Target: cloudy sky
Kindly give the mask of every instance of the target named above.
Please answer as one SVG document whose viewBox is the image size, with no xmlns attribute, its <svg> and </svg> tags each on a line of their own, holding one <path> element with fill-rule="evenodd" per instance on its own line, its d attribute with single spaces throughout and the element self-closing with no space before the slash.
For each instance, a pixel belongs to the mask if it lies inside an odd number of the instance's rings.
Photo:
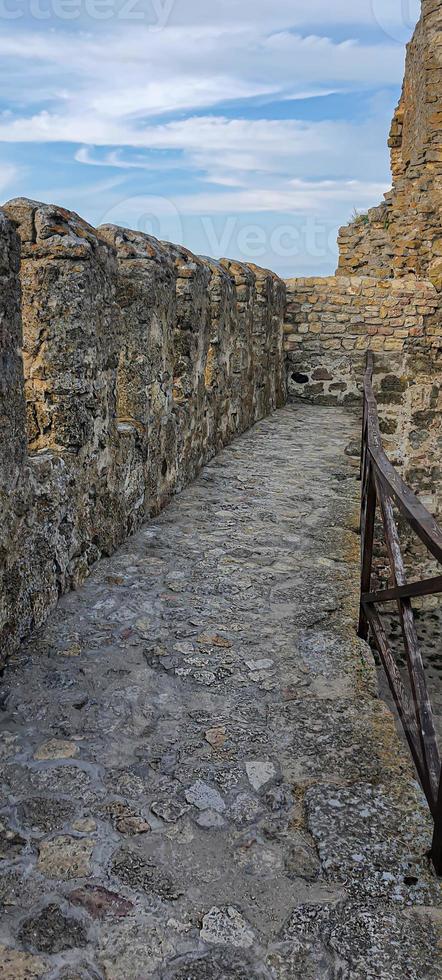
<svg viewBox="0 0 442 980">
<path fill-rule="evenodd" d="M 0 114 L 0 187 L 3 200 L 20 195 L 62 204 L 94 223 L 116 222 L 185 244 L 198 253 L 246 258 L 287 275 L 327 274 L 336 266 L 335 232 L 353 213 L 378 202 L 390 183 L 386 137 L 403 76 L 404 48 L 419 14 L 419 0 L 111 0 L 0 0 L 0 68 L 3 96 Z"/>
</svg>

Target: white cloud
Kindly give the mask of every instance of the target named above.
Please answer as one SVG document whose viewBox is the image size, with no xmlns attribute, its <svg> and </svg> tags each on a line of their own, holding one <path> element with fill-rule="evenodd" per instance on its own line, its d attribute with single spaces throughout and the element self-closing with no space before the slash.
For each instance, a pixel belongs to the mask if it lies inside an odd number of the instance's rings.
<svg viewBox="0 0 442 980">
<path fill-rule="evenodd" d="M 289 25 L 296 28 L 330 25 L 362 25 L 373 28 L 380 27 L 387 35 L 403 42 L 403 33 L 411 30 L 419 16 L 421 0 L 337 0 L 255 0 L 224 0 L 218 3 L 208 3 L 204 9 L 204 22 L 218 25 L 228 25 L 254 23 L 265 29 Z M 161 10 L 156 18 L 158 22 L 163 23 L 188 25 L 201 23 L 201 0 L 174 0 L 162 9 L 168 17 L 161 17 Z M 144 7 L 148 11 L 150 5 L 148 1 Z"/>
<path fill-rule="evenodd" d="M 262 213 L 277 214 L 318 215 L 323 220 L 333 220 L 340 212 L 346 220 L 354 208 L 358 210 L 368 207 L 381 198 L 383 193 L 388 189 L 386 183 L 355 181 L 316 181 L 294 180 L 280 183 L 273 189 L 258 186 L 250 189 L 233 189 L 228 192 L 204 192 L 188 195 L 138 195 L 122 198 L 111 206 L 112 220 L 129 222 L 138 228 L 140 215 L 153 212 L 158 219 L 172 214 L 201 216 L 208 215 L 256 215 Z M 110 221 L 109 215 L 100 220 Z"/>
<path fill-rule="evenodd" d="M 280 175 L 288 178 L 297 173 L 309 174 L 312 178 L 326 173 L 330 176 L 367 178 L 375 176 L 382 169 L 385 156 L 384 143 L 376 140 L 376 132 L 379 128 L 379 118 L 366 120 L 363 124 L 349 123 L 344 121 L 302 122 L 295 120 L 260 120 L 232 119 L 211 116 L 195 117 L 135 130 L 125 129 L 124 145 L 147 149 L 182 151 L 182 165 L 191 166 L 205 172 L 205 180 L 230 186 L 268 182 L 272 185 Z M 97 166 L 115 166 L 121 168 L 133 168 L 138 166 L 133 158 L 114 151 L 101 154 L 85 146 L 76 152 L 76 161 Z M 139 167 L 149 169 L 162 164 L 138 156 Z M 353 148 L 351 160 L 343 156 L 341 147 L 352 144 Z M 59 133 L 59 123 L 52 125 L 52 132 Z M 111 143 L 109 129 L 104 144 Z M 172 158 L 172 166 L 177 167 L 177 160 Z M 167 158 L 162 166 L 168 167 Z"/>
<path fill-rule="evenodd" d="M 167 112 L 189 111 L 215 105 L 226 100 L 302 97 L 308 89 L 314 93 L 342 88 L 371 88 L 375 74 L 378 86 L 396 83 L 402 71 L 403 54 L 399 46 L 385 42 L 380 56 L 379 46 L 351 41 L 337 42 L 322 36 L 294 34 L 287 30 L 269 34 L 260 33 L 255 24 L 232 34 L 217 27 L 171 27 L 159 32 L 133 26 L 87 35 L 57 31 L 45 33 L 21 32 L 5 27 L 0 37 L 1 76 L 5 87 L 11 90 L 11 71 L 19 107 L 16 138 L 33 139 L 34 114 L 24 120 L 26 105 L 33 106 L 39 97 L 62 124 L 64 139 L 68 121 L 72 119 L 72 131 L 78 117 L 96 116 L 99 130 L 103 120 L 141 119 Z M 36 135 L 43 140 L 45 131 L 44 117 Z"/>
<path fill-rule="evenodd" d="M 335 213 L 340 201 L 343 208 L 364 207 L 376 202 L 387 188 L 385 180 L 380 180 L 378 175 L 386 173 L 384 140 L 378 139 L 379 118 L 367 119 L 362 124 L 339 121 L 253 120 L 206 116 L 196 116 L 163 124 L 139 127 L 125 123 L 123 129 L 110 120 L 101 120 L 101 129 L 91 117 L 68 122 L 70 139 L 85 144 L 75 151 L 75 161 L 88 167 L 105 167 L 121 171 L 181 169 L 203 173 L 202 183 L 213 184 L 213 189 L 189 195 L 170 196 L 180 212 L 228 213 L 263 212 L 271 210 L 307 212 Z M 45 113 L 36 117 L 27 133 L 30 138 L 57 141 L 64 138 L 63 120 Z M 0 140 L 5 135 L 22 138 L 21 123 L 17 120 L 13 125 L 0 123 Z M 100 142 L 106 146 L 114 142 L 124 142 L 125 149 L 101 150 Z M 342 149 L 352 145 L 351 159 Z M 89 138 L 98 137 L 95 147 L 91 147 Z"/>
<path fill-rule="evenodd" d="M 109 167 L 121 170 L 153 171 L 162 170 L 173 170 L 182 165 L 181 161 L 161 154 L 156 159 L 143 157 L 140 153 L 131 159 L 125 158 L 123 150 L 115 150 L 108 152 L 102 157 L 94 155 L 94 148 L 83 146 L 78 149 L 75 153 L 75 161 L 95 167 Z"/>
<path fill-rule="evenodd" d="M 116 121 L 90 114 L 66 119 L 45 111 L 28 119 L 0 120 L 0 141 L 71 142 L 99 146 L 113 145 L 146 149 L 184 151 L 193 165 L 224 176 L 246 172 L 291 173 L 297 161 L 322 173 L 350 168 L 354 174 L 355 166 L 370 171 L 372 155 L 377 159 L 377 150 L 373 146 L 373 121 L 369 120 L 363 125 L 338 121 L 312 122 L 300 122 L 296 120 L 260 120 L 234 119 L 212 116 L 196 116 L 163 124 L 141 126 L 127 121 Z M 84 148 L 75 154 L 78 162 L 99 164 Z M 355 144 L 351 162 L 342 156 L 343 141 Z M 102 159 L 102 164 L 122 166 L 122 158 L 110 154 Z"/>
<path fill-rule="evenodd" d="M 352 180 L 344 181 L 308 181 L 297 179 L 273 189 L 259 187 L 228 193 L 207 194 L 201 193 L 195 195 L 177 196 L 174 201 L 180 213 L 197 214 L 251 213 L 268 212 L 291 213 L 320 213 L 324 216 L 336 213 L 336 204 L 340 209 L 342 204 L 357 208 L 366 207 L 379 200 L 388 187 L 385 183 Z"/>
</svg>

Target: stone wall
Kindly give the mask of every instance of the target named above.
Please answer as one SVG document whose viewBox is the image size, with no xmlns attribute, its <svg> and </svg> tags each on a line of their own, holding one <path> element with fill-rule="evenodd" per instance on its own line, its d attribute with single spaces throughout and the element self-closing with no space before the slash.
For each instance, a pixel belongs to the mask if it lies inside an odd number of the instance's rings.
<svg viewBox="0 0 442 980">
<path fill-rule="evenodd" d="M 0 661 L 15 649 L 22 636 L 42 623 L 62 592 L 78 585 L 101 554 L 110 554 L 126 536 L 167 503 L 222 446 L 286 400 L 282 336 L 286 287 L 273 273 L 226 260 L 215 262 L 137 232 L 111 226 L 94 229 L 76 215 L 61 208 L 21 199 L 9 202 L 0 213 L 0 305 L 0 414 L 3 434 L 0 464 Z"/>
<path fill-rule="evenodd" d="M 20 294 L 18 274 L 19 270 L 19 239 L 11 223 L 7 221 L 5 215 L 0 212 L 0 417 L 2 437 L 0 443 L 0 492 L 7 494 L 14 491 L 26 451 L 25 427 L 24 423 L 25 407 L 22 383 L 21 339 Z"/>
<path fill-rule="evenodd" d="M 360 407 L 362 379 L 368 350 L 375 352 L 375 383 L 385 447 L 392 461 L 401 467 L 406 479 L 420 492 L 427 506 L 435 513 L 442 514 L 440 453 L 442 397 L 439 380 L 442 376 L 442 321 L 440 315 L 440 295 L 429 280 L 405 279 L 384 280 L 371 277 L 340 276 L 321 279 L 295 279 L 287 281 L 287 310 L 284 330 L 288 367 L 288 387 L 291 397 L 322 404 L 343 403 Z"/>
<path fill-rule="evenodd" d="M 442 519 L 442 471 L 440 461 L 442 438 L 442 8 L 439 0 L 423 0 L 421 18 L 407 52 L 405 79 L 400 103 L 395 113 L 390 136 L 393 186 L 382 204 L 353 220 L 339 235 L 340 258 L 336 276 L 325 279 L 293 279 L 288 282 L 288 304 L 285 329 L 289 390 L 293 397 L 322 402 L 360 403 L 366 350 L 375 351 L 376 385 L 386 450 L 435 515 Z"/>
<path fill-rule="evenodd" d="M 338 273 L 347 274 L 369 274 L 404 277 L 410 274 L 430 279 L 438 288 L 442 288 L 442 7 L 439 0 L 423 0 L 421 17 L 407 51 L 405 76 L 401 98 L 393 119 L 389 142 L 391 152 L 392 188 L 381 205 L 358 218 L 340 232 L 340 257 Z"/>
</svg>

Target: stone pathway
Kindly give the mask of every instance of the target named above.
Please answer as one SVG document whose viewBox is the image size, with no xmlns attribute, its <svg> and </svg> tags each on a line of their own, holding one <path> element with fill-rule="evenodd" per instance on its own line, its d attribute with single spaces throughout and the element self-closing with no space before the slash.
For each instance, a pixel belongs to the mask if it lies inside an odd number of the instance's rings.
<svg viewBox="0 0 442 980">
<path fill-rule="evenodd" d="M 354 634 L 358 586 L 357 487 L 355 464 L 343 451 L 357 431 L 355 418 L 341 409 L 295 406 L 279 411 L 227 448 L 162 515 L 96 568 L 84 588 L 64 598 L 47 626 L 20 653 L 5 671 L 1 693 L 0 757 L 2 761 L 0 977 L 4 980 L 45 977 L 49 980 L 295 980 L 436 979 L 440 891 L 426 859 L 432 829 L 406 755 L 396 737 L 392 717 L 377 696 L 373 660 Z"/>
</svg>

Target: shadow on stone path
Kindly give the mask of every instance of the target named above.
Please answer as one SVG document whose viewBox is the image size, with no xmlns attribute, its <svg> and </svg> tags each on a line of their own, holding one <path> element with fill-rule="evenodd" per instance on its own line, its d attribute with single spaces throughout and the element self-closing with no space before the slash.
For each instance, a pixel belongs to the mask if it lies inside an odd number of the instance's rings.
<svg viewBox="0 0 442 980">
<path fill-rule="evenodd" d="M 291 406 L 273 415 L 222 452 L 186 491 L 110 559 L 99 563 L 83 589 L 62 599 L 46 628 L 33 637 L 6 670 L 3 678 L 0 747 L 2 785 L 0 902 L 2 906 L 0 977 L 94 980 L 258 980 L 404 978 L 426 980 L 440 976 L 437 951 L 440 892 L 425 855 L 431 840 L 431 824 L 389 713 L 377 696 L 375 672 L 369 653 L 354 635 L 358 589 L 358 486 L 355 468 L 343 450 L 358 430 L 356 419 L 341 409 Z"/>
</svg>

